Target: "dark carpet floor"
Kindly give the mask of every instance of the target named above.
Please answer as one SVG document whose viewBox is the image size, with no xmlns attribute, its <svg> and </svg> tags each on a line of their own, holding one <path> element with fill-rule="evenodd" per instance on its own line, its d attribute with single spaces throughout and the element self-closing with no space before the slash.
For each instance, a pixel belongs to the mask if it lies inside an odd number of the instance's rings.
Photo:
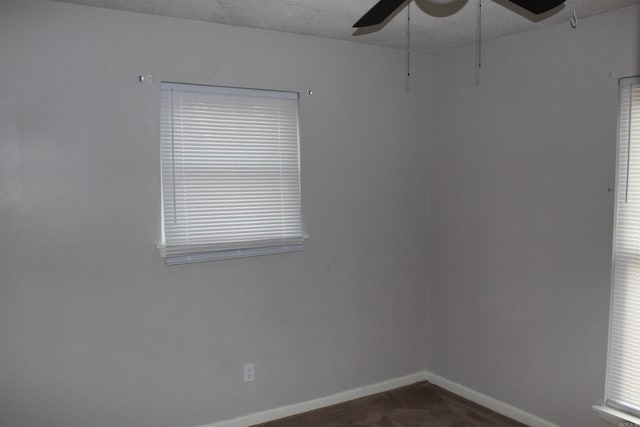
<svg viewBox="0 0 640 427">
<path fill-rule="evenodd" d="M 524 425 L 503 416 L 447 391 L 428 382 L 424 381 L 411 385 L 301 414 L 262 424 L 253 427 L 425 427 L 458 427 L 475 426 L 520 427 Z"/>
</svg>

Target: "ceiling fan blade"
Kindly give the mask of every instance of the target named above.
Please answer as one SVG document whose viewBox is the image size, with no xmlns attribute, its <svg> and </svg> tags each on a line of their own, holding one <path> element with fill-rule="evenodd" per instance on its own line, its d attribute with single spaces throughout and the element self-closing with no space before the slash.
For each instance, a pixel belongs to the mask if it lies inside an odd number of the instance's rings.
<svg viewBox="0 0 640 427">
<path fill-rule="evenodd" d="M 354 28 L 365 27 L 380 24 L 392 14 L 399 7 L 407 0 L 380 0 L 363 16 L 353 25 Z"/>
<path fill-rule="evenodd" d="M 556 7 L 565 2 L 565 0 L 509 0 L 510 2 L 515 4 L 535 14 L 541 14 L 550 10 Z"/>
</svg>

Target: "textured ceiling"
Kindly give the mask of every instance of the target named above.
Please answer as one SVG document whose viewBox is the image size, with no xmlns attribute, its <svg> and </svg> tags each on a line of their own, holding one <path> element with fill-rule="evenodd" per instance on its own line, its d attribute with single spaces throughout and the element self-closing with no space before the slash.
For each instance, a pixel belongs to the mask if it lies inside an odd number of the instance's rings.
<svg viewBox="0 0 640 427">
<path fill-rule="evenodd" d="M 52 0 L 57 1 L 205 21 L 346 40 L 396 48 L 405 48 L 407 41 L 407 7 L 401 7 L 396 15 L 378 27 L 355 31 L 351 26 L 378 0 L 149 0 Z M 480 0 L 456 0 L 452 5 L 435 5 L 426 0 L 415 0 L 410 4 L 411 14 L 411 49 L 435 51 L 475 42 L 477 35 L 478 5 Z M 540 26 L 563 22 L 568 25 L 575 4 L 579 26 L 580 18 L 634 4 L 640 4 L 640 0 L 568 0 L 565 4 L 544 15 L 542 20 L 530 14 L 505 0 L 482 0 L 482 32 L 484 40 L 533 29 Z"/>
</svg>

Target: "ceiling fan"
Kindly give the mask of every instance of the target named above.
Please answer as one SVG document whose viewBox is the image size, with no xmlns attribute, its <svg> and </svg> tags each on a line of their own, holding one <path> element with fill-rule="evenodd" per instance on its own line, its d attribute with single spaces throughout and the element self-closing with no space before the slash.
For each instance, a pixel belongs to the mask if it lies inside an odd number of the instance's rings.
<svg viewBox="0 0 640 427">
<path fill-rule="evenodd" d="M 380 0 L 352 26 L 355 28 L 366 27 L 380 24 L 393 14 L 392 13 L 408 0 Z M 565 0 L 506 0 L 517 5 L 534 14 L 542 14 L 556 7 L 565 2 Z M 433 3 L 442 4 L 451 3 L 456 0 L 429 0 Z"/>
</svg>

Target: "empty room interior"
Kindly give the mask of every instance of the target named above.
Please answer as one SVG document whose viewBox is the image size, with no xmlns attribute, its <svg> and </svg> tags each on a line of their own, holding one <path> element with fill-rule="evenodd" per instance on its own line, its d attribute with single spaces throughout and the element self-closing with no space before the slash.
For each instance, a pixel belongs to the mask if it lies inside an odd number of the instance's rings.
<svg viewBox="0 0 640 427">
<path fill-rule="evenodd" d="M 308 425 L 299 414 L 320 412 L 359 399 L 385 401 L 398 420 L 384 414 L 349 421 L 334 410 L 325 426 L 482 426 L 510 418 L 514 424 L 547 427 L 599 427 L 640 424 L 640 79 L 640 0 L 436 0 L 392 1 L 381 22 L 354 27 L 377 4 L 377 0 L 0 0 L 0 427 L 237 427 L 273 422 L 273 426 Z M 464 421 L 419 403 L 430 418 L 408 418 L 391 393 L 398 389 L 418 400 L 412 388 L 417 387 L 493 415 Z M 549 10 L 532 12 L 532 5 L 549 4 Z"/>
</svg>

